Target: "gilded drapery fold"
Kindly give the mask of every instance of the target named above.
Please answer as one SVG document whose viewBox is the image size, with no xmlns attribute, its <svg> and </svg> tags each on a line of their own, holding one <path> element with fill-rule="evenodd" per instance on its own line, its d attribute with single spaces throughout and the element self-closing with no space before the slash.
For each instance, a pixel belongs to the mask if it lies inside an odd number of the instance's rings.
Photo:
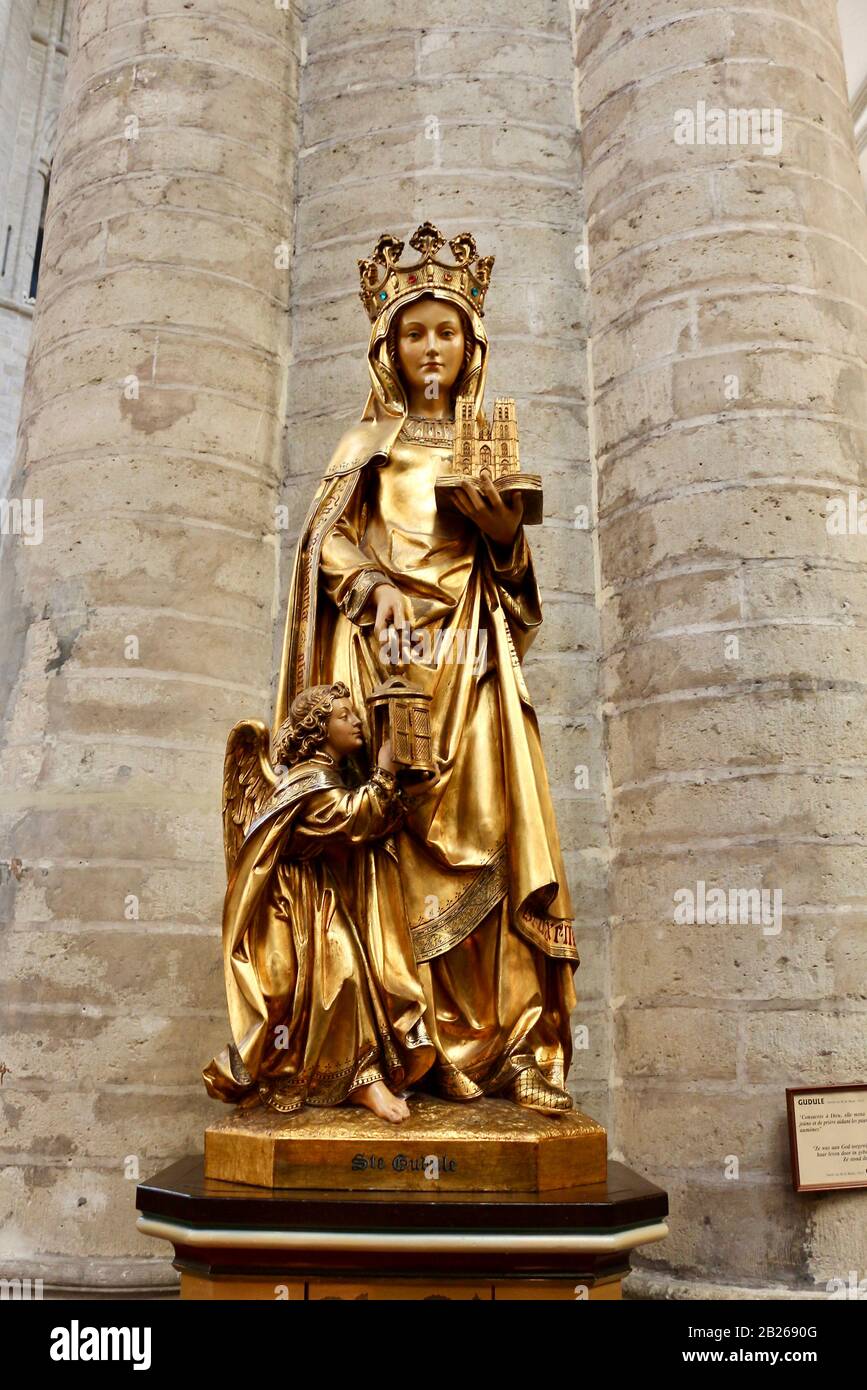
<svg viewBox="0 0 867 1390">
<path fill-rule="evenodd" d="M 292 769 L 288 788 L 278 788 L 273 803 L 248 832 L 227 889 L 223 922 L 224 963 L 232 1042 L 202 1073 L 210 1095 L 232 1102 L 256 1097 L 287 1113 L 305 1104 L 337 1104 L 359 1086 L 383 1079 L 395 1088 L 418 1081 L 434 1060 L 422 1022 L 425 1004 L 406 925 L 401 884 L 389 836 L 402 814 L 393 776 L 378 769 L 366 785 L 348 790 L 334 769 L 314 757 Z"/>
</svg>

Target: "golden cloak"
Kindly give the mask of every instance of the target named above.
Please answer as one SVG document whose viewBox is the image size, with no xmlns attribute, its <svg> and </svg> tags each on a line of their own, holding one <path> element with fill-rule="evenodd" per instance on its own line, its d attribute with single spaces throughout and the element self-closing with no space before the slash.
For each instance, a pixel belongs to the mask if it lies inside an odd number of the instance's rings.
<svg viewBox="0 0 867 1390">
<path fill-rule="evenodd" d="M 434 478 L 446 470 L 452 448 L 417 443 L 406 436 L 407 404 L 389 345 L 388 328 L 393 313 L 416 296 L 406 296 L 375 320 L 368 350 L 371 388 L 361 421 L 341 438 L 309 510 L 294 557 L 274 722 L 279 728 L 295 695 L 308 685 L 345 681 L 361 719 L 367 721 L 366 696 L 391 674 L 373 632 L 373 588 L 385 578 L 411 599 L 415 632 L 427 635 L 427 646 L 404 674 L 430 692 L 436 778 L 411 799 L 409 814 L 394 840 L 415 953 L 429 1005 L 426 1024 L 438 1053 L 436 1085 L 444 1094 L 465 1098 L 502 1088 L 518 1071 L 534 1065 L 561 1086 L 572 1054 L 568 1017 L 575 1000 L 571 974 L 578 960 L 571 924 L 572 912 L 535 713 L 520 666 L 543 616 L 531 552 L 522 526 L 509 552 L 495 545 L 465 517 L 436 510 Z M 476 343 L 453 394 L 472 392 L 482 421 L 488 344 L 482 320 L 460 296 L 439 288 L 436 296 L 456 303 L 470 320 Z"/>
<path fill-rule="evenodd" d="M 293 766 L 245 837 L 227 886 L 223 922 L 224 966 L 233 1042 L 202 1071 L 209 1095 L 228 1101 L 260 1100 L 285 1113 L 304 1105 L 337 1105 L 357 1088 L 382 1079 L 395 1090 L 418 1081 L 435 1059 L 422 1019 L 425 1005 L 406 928 L 402 894 L 390 835 L 403 813 L 393 776 L 378 768 L 365 785 L 349 790 L 329 756 L 321 752 Z"/>
</svg>

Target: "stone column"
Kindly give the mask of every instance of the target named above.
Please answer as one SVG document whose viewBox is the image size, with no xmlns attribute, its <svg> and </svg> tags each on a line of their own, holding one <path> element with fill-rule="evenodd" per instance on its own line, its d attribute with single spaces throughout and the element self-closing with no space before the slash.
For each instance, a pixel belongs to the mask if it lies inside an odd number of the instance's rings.
<svg viewBox="0 0 867 1390">
<path fill-rule="evenodd" d="M 625 1159 L 665 1184 L 673 1197 L 673 1234 L 647 1257 L 656 1271 L 678 1270 L 684 1293 L 708 1297 L 708 1282 L 802 1291 L 867 1265 L 863 1196 L 794 1197 L 789 1187 L 785 1086 L 862 1079 L 865 1071 L 865 761 L 863 747 L 867 589 L 863 534 L 829 534 L 826 503 L 864 485 L 867 230 L 833 0 L 760 0 L 711 8 L 679 0 L 597 0 L 581 19 L 577 51 L 589 226 L 593 337 L 593 379 L 605 705 L 614 850 L 612 993 L 618 1007 L 615 1059 L 616 1136 Z M 675 894 L 696 894 L 698 883 L 726 890 L 782 892 L 782 924 L 751 922 L 745 897 L 720 924 L 676 925 Z M 765 146 L 751 109 L 766 110 Z"/>
<path fill-rule="evenodd" d="M 26 91 L 28 60 L 31 42 L 31 30 L 37 0 L 20 0 L 17 4 L 10 0 L 0 0 L 0 113 L 0 208 L 3 214 L 2 237 L 5 246 L 8 215 L 12 197 L 11 183 L 19 115 Z"/>
<path fill-rule="evenodd" d="M 294 282 L 288 495 L 298 522 L 342 431 L 359 418 L 369 386 L 365 357 L 370 326 L 358 297 L 357 259 L 368 254 L 383 230 L 407 240 L 421 221 L 432 220 L 448 237 L 469 229 L 482 253 L 497 256 L 485 316 L 492 347 L 487 394 L 516 397 L 523 466 L 543 474 L 547 520 L 529 534 L 542 586 L 545 621 L 525 667 L 539 715 L 547 763 L 573 893 L 582 963 L 577 975 L 579 1044 L 570 1084 L 584 1105 L 605 1122 L 608 1060 L 605 997 L 605 835 L 597 688 L 598 633 L 592 534 L 580 521 L 578 509 L 592 504 L 586 409 L 586 331 L 581 248 L 584 219 L 574 94 L 572 6 L 565 0 L 510 0 L 482 13 L 454 0 L 422 0 L 414 5 L 311 0 L 306 21 Z M 289 532 L 285 557 L 288 563 L 297 533 Z"/>
<path fill-rule="evenodd" d="M 61 0 L 0 0 L 0 496 L 5 496 L 13 461 L 33 309 L 30 295 L 40 216 L 53 148 L 54 129 L 65 73 L 66 35 L 64 31 L 66 8 Z"/>
<path fill-rule="evenodd" d="M 226 1038 L 219 936 L 222 890 L 220 783 L 225 733 L 244 714 L 268 717 L 275 574 L 275 505 L 281 458 L 293 204 L 298 22 L 293 10 L 254 0 L 197 0 L 182 7 L 167 0 L 79 0 L 58 144 L 12 490 L 31 533 L 5 536 L 2 563 L 2 822 L 4 1147 L 2 1273 L 67 1286 L 133 1287 L 173 1278 L 163 1251 L 134 1232 L 134 1179 L 200 1146 L 208 1103 L 197 1072 Z"/>
</svg>

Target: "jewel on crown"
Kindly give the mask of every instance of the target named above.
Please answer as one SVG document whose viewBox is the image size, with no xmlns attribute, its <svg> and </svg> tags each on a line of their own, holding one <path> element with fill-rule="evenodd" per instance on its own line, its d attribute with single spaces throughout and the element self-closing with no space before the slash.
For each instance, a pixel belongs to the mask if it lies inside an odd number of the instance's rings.
<svg viewBox="0 0 867 1390">
<path fill-rule="evenodd" d="M 403 268 L 397 264 L 404 249 L 404 242 L 387 233 L 380 236 L 370 257 L 358 262 L 361 285 L 360 297 L 372 323 L 388 307 L 405 296 L 420 289 L 442 289 L 451 291 L 462 298 L 481 316 L 495 258 L 491 256 L 480 258 L 472 234 L 464 232 L 448 241 L 454 260 L 452 266 L 437 259 L 437 253 L 445 243 L 445 238 L 431 222 L 424 222 L 409 239 L 409 245 L 420 254 L 420 260 Z"/>
</svg>

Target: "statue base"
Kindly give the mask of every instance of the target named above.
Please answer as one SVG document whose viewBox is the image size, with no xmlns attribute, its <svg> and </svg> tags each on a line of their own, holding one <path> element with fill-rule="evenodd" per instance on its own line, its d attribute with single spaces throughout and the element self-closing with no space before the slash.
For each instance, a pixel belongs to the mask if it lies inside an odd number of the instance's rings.
<svg viewBox="0 0 867 1390">
<path fill-rule="evenodd" d="M 604 1183 L 607 1175 L 607 1138 L 605 1128 L 577 1110 L 549 1116 L 494 1097 L 459 1104 L 416 1093 L 409 1098 L 410 1118 L 395 1126 L 359 1106 L 305 1108 L 285 1117 L 268 1108 L 239 1109 L 208 1127 L 205 1133 L 205 1178 L 269 1188 L 357 1191 L 538 1192 Z"/>
<path fill-rule="evenodd" d="M 536 1300 L 593 1301 L 619 1299 L 633 1250 L 666 1237 L 667 1194 L 616 1161 L 609 1165 L 608 1181 L 549 1193 L 453 1193 L 433 1190 L 402 1192 L 277 1191 L 205 1178 L 201 1156 L 185 1158 L 141 1184 L 137 1189 L 138 1231 L 172 1244 L 182 1300 L 475 1300 L 487 1301 Z"/>
</svg>

